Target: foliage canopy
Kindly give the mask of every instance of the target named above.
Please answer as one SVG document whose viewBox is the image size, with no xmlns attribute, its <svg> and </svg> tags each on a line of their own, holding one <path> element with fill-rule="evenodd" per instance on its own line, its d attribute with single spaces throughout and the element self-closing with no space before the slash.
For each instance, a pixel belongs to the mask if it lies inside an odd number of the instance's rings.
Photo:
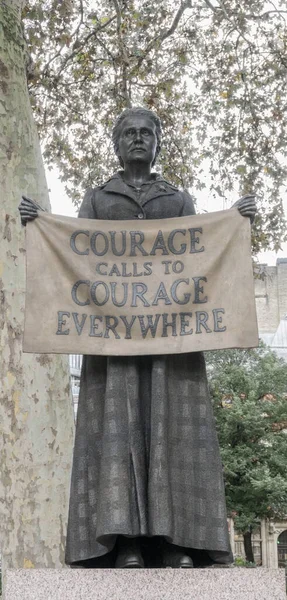
<svg viewBox="0 0 287 600">
<path fill-rule="evenodd" d="M 287 452 L 287 364 L 262 345 L 258 350 L 233 350 L 221 352 L 208 353 L 208 368 L 211 393 L 213 398 L 226 487 L 226 496 L 228 511 L 234 518 L 236 529 L 244 533 L 259 525 L 261 519 L 286 518 L 287 510 L 287 478 L 286 474 Z M 222 399 L 227 396 L 232 399 L 232 405 L 222 408 Z"/>
<path fill-rule="evenodd" d="M 116 165 L 110 141 L 111 127 L 116 116 L 127 106 L 144 105 L 156 111 L 162 120 L 165 132 L 164 146 L 159 164 L 164 176 L 177 185 L 196 191 L 206 186 L 206 191 L 226 199 L 255 190 L 261 199 L 254 232 L 254 251 L 268 247 L 278 249 L 285 235 L 285 229 L 281 197 L 287 178 L 286 155 L 286 83 L 287 57 L 286 0 L 243 0 L 239 3 L 235 0 L 156 0 L 48 0 L 27 0 L 23 20 L 30 57 L 28 68 L 29 89 L 44 148 L 45 161 L 49 164 L 57 164 L 68 192 L 76 203 L 81 197 L 83 188 L 100 183 L 111 175 Z"/>
</svg>

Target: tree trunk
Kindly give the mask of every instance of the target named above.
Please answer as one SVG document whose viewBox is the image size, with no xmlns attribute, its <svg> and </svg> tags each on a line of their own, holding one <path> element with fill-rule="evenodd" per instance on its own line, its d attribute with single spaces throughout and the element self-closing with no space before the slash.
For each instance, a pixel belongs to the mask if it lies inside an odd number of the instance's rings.
<svg viewBox="0 0 287 600">
<path fill-rule="evenodd" d="M 0 216 L 0 337 L 2 353 L 0 364 L 1 422 L 0 452 L 1 460 L 0 485 L 1 510 L 0 521 L 0 541 L 4 566 L 9 568 L 34 567 L 60 567 L 64 561 L 64 539 L 66 527 L 73 431 L 73 413 L 70 391 L 68 362 L 66 357 L 47 355 L 22 354 L 22 341 L 25 293 L 25 229 L 21 227 L 17 208 L 22 194 L 29 195 L 49 210 L 49 199 L 37 134 L 32 117 L 26 81 L 25 64 L 25 47 L 21 25 L 21 10 L 26 0 L 1 0 L 0 5 L 0 186 L 1 193 Z"/>
<path fill-rule="evenodd" d="M 248 531 L 243 534 L 244 542 L 244 546 L 245 556 L 247 561 L 250 562 L 254 563 L 254 557 L 252 545 L 252 530 Z"/>
</svg>

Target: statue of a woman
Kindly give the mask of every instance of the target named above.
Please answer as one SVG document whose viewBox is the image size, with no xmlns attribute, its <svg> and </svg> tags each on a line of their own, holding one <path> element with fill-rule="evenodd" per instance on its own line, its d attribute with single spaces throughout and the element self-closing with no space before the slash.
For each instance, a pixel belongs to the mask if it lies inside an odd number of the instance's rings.
<svg viewBox="0 0 287 600">
<path fill-rule="evenodd" d="M 221 461 L 208 389 L 203 353 L 125 357 L 85 356 L 83 360 L 73 464 L 66 555 L 66 564 L 88 566 L 108 565 L 99 557 L 112 556 L 118 568 L 151 566 L 149 557 L 153 555 L 156 565 L 188 568 L 199 564 L 228 563 L 232 560 L 228 534 Z M 161 127 L 159 119 L 152 111 L 141 109 L 126 109 L 118 118 L 113 131 L 113 144 L 123 170 L 115 174 L 105 184 L 87 191 L 78 217 L 96 219 L 161 219 L 195 214 L 192 198 L 187 192 L 180 191 L 151 170 L 160 151 Z M 241 214 L 252 219 L 255 214 L 254 196 L 246 196 L 236 203 Z M 37 216 L 37 208 L 25 198 L 19 207 L 23 223 Z"/>
</svg>

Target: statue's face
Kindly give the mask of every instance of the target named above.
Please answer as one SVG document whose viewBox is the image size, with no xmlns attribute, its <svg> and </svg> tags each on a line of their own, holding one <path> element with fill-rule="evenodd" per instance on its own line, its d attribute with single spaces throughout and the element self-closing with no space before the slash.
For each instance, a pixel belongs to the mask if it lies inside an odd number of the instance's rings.
<svg viewBox="0 0 287 600">
<path fill-rule="evenodd" d="M 148 117 L 141 115 L 134 115 L 124 119 L 119 140 L 119 154 L 123 161 L 124 165 L 133 162 L 140 162 L 152 164 L 155 157 L 157 145 L 156 127 L 153 121 Z"/>
</svg>

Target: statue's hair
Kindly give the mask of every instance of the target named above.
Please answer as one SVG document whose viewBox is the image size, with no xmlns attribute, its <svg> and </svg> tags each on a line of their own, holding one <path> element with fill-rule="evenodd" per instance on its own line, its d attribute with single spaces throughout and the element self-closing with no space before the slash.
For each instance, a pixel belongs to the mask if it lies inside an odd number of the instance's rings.
<svg viewBox="0 0 287 600">
<path fill-rule="evenodd" d="M 123 121 L 128 117 L 136 115 L 140 115 L 145 116 L 151 119 L 154 123 L 156 127 L 157 146 L 154 160 L 152 166 L 155 164 L 157 157 L 160 152 L 161 146 L 161 134 L 162 136 L 161 122 L 158 116 L 152 111 L 144 108 L 139 107 L 137 108 L 132 108 L 126 109 L 120 114 L 115 123 L 112 132 L 112 140 L 114 148 L 115 153 L 117 156 L 121 165 L 124 166 L 121 158 L 119 154 L 119 140 L 122 128 Z"/>
</svg>

